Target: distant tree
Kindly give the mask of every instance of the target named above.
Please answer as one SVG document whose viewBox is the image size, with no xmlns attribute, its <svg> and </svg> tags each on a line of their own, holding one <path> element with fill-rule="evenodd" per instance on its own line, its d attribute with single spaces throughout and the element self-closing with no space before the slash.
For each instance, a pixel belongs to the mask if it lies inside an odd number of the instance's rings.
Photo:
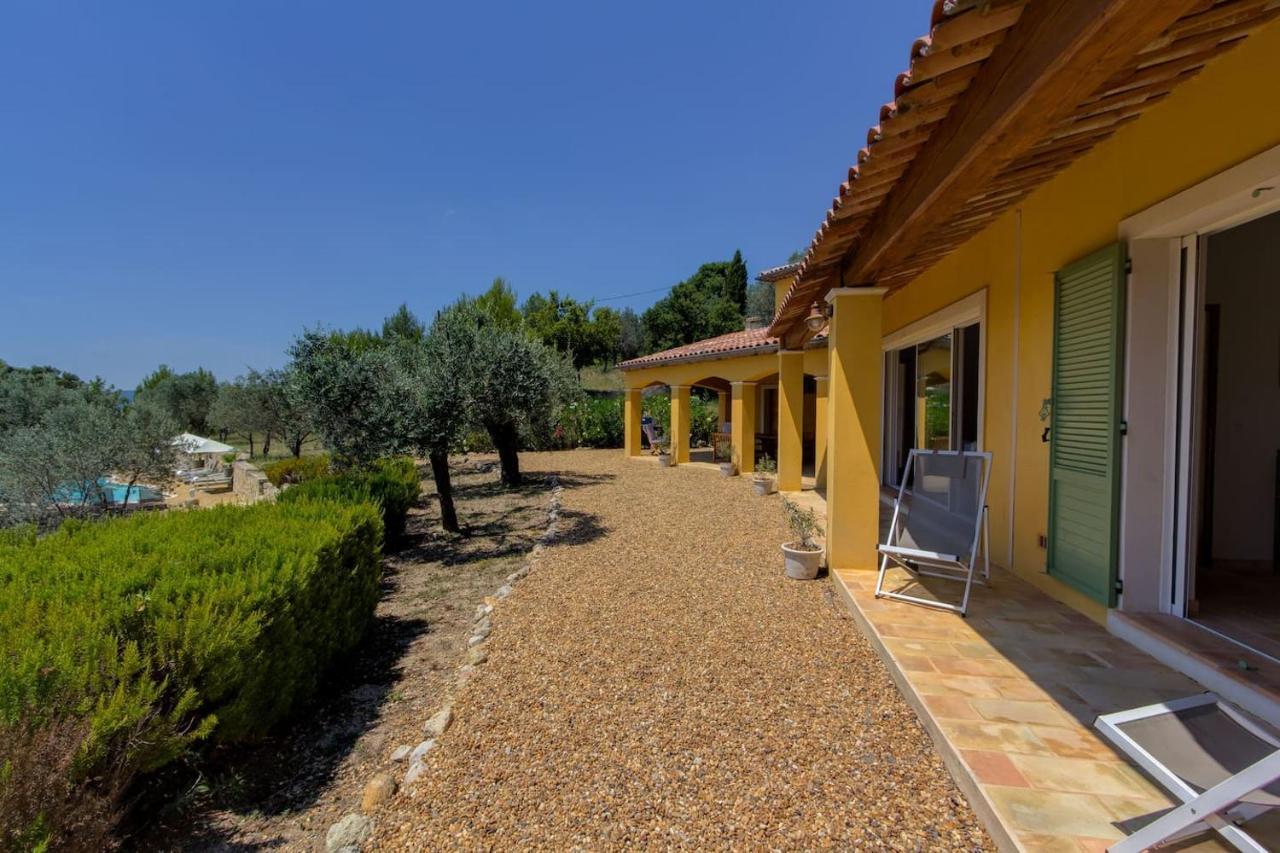
<svg viewBox="0 0 1280 853">
<path fill-rule="evenodd" d="M 747 294 L 746 316 L 759 318 L 766 322 L 771 322 L 775 311 L 775 288 L 772 282 L 759 281 L 751 285 Z"/>
<path fill-rule="evenodd" d="M 403 302 L 396 311 L 384 320 L 381 336 L 384 340 L 396 339 L 421 342 L 425 336 L 426 332 L 425 328 L 419 319 L 408 308 Z"/>
<path fill-rule="evenodd" d="M 211 372 L 202 368 L 186 373 L 176 373 L 166 365 L 161 365 L 158 369 L 143 380 L 136 390 L 135 396 L 140 399 L 144 398 L 167 412 L 180 428 L 196 433 L 205 433 L 208 429 L 208 416 L 219 391 L 216 379 Z"/>
<path fill-rule="evenodd" d="M 262 436 L 262 455 L 269 455 L 272 436 L 284 437 L 292 450 L 301 444 L 312 430 L 303 406 L 292 404 L 285 386 L 286 373 L 277 370 L 259 371 L 252 369 L 232 382 L 222 383 L 208 418 L 210 424 L 220 429 L 244 435 L 248 441 L 250 457 L 255 455 L 255 434 Z"/>
<path fill-rule="evenodd" d="M 621 340 L 623 329 L 621 313 L 616 310 L 608 307 L 598 307 L 593 312 L 590 324 L 591 349 L 597 360 L 607 366 L 611 366 L 620 360 Z"/>
<path fill-rule="evenodd" d="M 149 404 L 118 405 L 104 396 L 93 400 L 71 395 L 43 415 L 38 424 L 20 427 L 0 436 L 0 493 L 4 494 L 3 514 L 5 522 L 41 522 L 51 515 L 57 518 L 125 510 L 130 491 L 142 480 L 159 486 L 171 479 L 176 452 L 172 444 L 174 425 L 165 412 Z M 99 482 L 109 475 L 121 478 L 128 488 L 124 499 L 114 504 Z"/>
<path fill-rule="evenodd" d="M 740 250 L 736 250 L 732 259 L 726 266 L 724 272 L 724 282 L 722 288 L 722 295 L 738 307 L 739 313 L 745 313 L 748 284 L 748 272 Z"/>
<path fill-rule="evenodd" d="M 8 523 L 40 522 L 50 514 L 60 518 L 108 510 L 108 497 L 98 483 L 111 468 L 112 446 L 112 414 L 109 408 L 75 398 L 68 398 L 44 415 L 39 424 L 12 430 L 0 439 L 0 491 L 4 496 L 4 511 Z"/>
<path fill-rule="evenodd" d="M 675 286 L 668 296 L 651 306 L 642 316 L 646 337 L 646 350 L 653 352 L 742 329 L 742 317 L 736 305 L 719 295 L 709 295 L 690 282 L 685 282 Z"/>
<path fill-rule="evenodd" d="M 644 328 L 639 315 L 631 307 L 623 309 L 620 315 L 620 330 L 618 344 L 618 352 L 619 360 L 626 360 L 634 358 L 642 354 L 644 343 Z"/>
<path fill-rule="evenodd" d="M 285 441 L 293 457 L 298 459 L 301 455 L 303 446 L 313 433 L 314 429 L 311 414 L 302 395 L 298 393 L 296 376 L 292 371 L 282 370 L 272 370 L 265 373 L 269 389 L 268 404 L 271 408 L 276 430 Z"/>
<path fill-rule="evenodd" d="M 524 319 L 517 305 L 516 293 L 502 277 L 497 277 L 488 290 L 474 300 L 475 308 L 488 318 L 492 324 L 501 328 L 516 329 L 524 323 Z"/>
<path fill-rule="evenodd" d="M 126 406 L 115 415 L 112 442 L 111 471 L 126 487 L 124 499 L 119 503 L 119 510 L 123 512 L 134 489 L 141 481 L 157 487 L 173 480 L 178 450 L 172 442 L 178 428 L 170 415 L 159 407 L 141 400 Z"/>
<path fill-rule="evenodd" d="M 668 295 L 654 303 L 640 318 L 644 329 L 645 350 L 650 352 L 682 345 L 742 329 L 746 289 L 746 268 L 739 252 L 731 261 L 704 263 L 689 279 L 674 286 Z"/>
<path fill-rule="evenodd" d="M 600 341 L 591 322 L 592 302 L 579 302 L 552 289 L 545 297 L 536 293 L 527 299 L 523 308 L 526 328 L 541 342 L 571 356 L 577 369 L 600 359 Z"/>
<path fill-rule="evenodd" d="M 794 251 L 788 256 L 787 261 L 788 264 L 797 263 L 803 260 L 807 250 L 805 249 L 799 249 Z"/>
<path fill-rule="evenodd" d="M 38 425 L 49 412 L 66 402 L 80 400 L 107 406 L 119 406 L 124 402 L 118 391 L 105 385 L 99 378 L 87 383 L 73 374 L 50 367 L 15 368 L 0 361 L 0 435 L 19 428 Z"/>
</svg>

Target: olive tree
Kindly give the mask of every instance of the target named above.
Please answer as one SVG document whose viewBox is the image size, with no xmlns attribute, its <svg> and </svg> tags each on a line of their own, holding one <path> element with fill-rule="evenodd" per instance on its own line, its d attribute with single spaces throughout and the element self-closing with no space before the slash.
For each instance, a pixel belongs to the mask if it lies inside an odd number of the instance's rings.
<svg viewBox="0 0 1280 853">
<path fill-rule="evenodd" d="M 291 394 L 308 410 L 315 429 L 340 465 L 360 465 L 388 455 L 413 452 L 429 458 L 440 504 L 442 526 L 452 533 L 460 530 L 452 493 L 448 454 L 466 420 L 468 369 L 474 338 L 466 324 L 443 314 L 426 334 L 418 335 L 416 318 L 403 309 L 387 327 L 388 333 L 379 337 L 306 331 L 291 347 Z"/>
<path fill-rule="evenodd" d="M 405 412 L 406 439 L 415 453 L 428 457 L 440 506 L 442 525 L 446 531 L 459 532 L 460 528 L 453 499 L 448 454 L 459 438 L 466 421 L 471 363 L 474 357 L 475 339 L 471 318 L 458 312 L 446 311 L 438 315 L 422 342 L 404 341 L 393 346 L 398 352 L 397 362 L 403 366 L 398 378 L 405 398 L 408 402 Z"/>
<path fill-rule="evenodd" d="M 309 329 L 290 348 L 295 398 L 309 410 L 316 430 L 340 467 L 367 464 L 379 458 L 401 452 L 404 442 L 404 401 L 396 397 L 401 383 L 396 381 L 401 369 L 391 348 L 384 346 L 352 346 L 346 335 Z"/>
<path fill-rule="evenodd" d="M 168 484 L 173 480 L 179 449 L 172 443 L 179 426 L 168 413 L 159 407 L 141 401 L 124 407 L 114 417 L 112 434 L 111 471 L 126 487 L 125 495 L 118 508 L 123 511 L 134 488 L 141 482 L 156 486 Z"/>
<path fill-rule="evenodd" d="M 0 494 L 6 522 L 43 522 L 51 516 L 59 520 L 67 517 L 125 511 L 131 491 L 142 481 L 159 487 L 172 479 L 177 452 L 172 442 L 176 426 L 170 417 L 157 407 L 141 403 L 122 405 L 105 398 L 95 401 L 73 396 L 44 414 L 38 424 L 11 430 L 0 437 Z M 114 504 L 99 482 L 110 475 L 126 485 L 126 495 Z"/>
</svg>

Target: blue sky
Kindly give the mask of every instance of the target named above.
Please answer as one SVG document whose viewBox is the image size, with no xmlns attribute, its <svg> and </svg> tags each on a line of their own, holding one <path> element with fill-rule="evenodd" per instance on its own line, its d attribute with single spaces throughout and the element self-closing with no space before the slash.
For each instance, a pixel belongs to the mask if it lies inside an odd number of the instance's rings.
<svg viewBox="0 0 1280 853">
<path fill-rule="evenodd" d="M 753 274 L 806 245 L 907 59 L 911 40 L 926 31 L 931 2 L 797 2 L 505 3 L 143 2 L 114 3 L 8 0 L 0 16 L 0 357 L 13 364 L 48 363 L 129 388 L 160 361 L 183 370 L 205 365 L 222 377 L 283 363 L 288 342 L 304 327 L 374 325 L 403 301 L 422 316 L 502 274 L 523 295 L 547 289 L 598 299 L 671 286 L 706 260 L 727 258 L 740 247 Z M 651 293 L 602 303 L 642 309 L 662 294 Z"/>
</svg>

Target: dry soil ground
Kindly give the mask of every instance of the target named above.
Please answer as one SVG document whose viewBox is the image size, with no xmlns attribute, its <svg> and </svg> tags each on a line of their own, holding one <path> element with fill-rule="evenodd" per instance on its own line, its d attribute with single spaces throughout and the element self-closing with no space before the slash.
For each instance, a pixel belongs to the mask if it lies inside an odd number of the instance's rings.
<svg viewBox="0 0 1280 853">
<path fill-rule="evenodd" d="M 469 535 L 460 538 L 441 534 L 430 474 L 424 466 L 424 498 L 411 514 L 406 545 L 386 558 L 382 598 L 371 633 L 346 676 L 329 687 L 323 700 L 277 739 L 256 748 L 215 756 L 200 776 L 184 776 L 178 800 L 127 843 L 135 849 L 212 850 L 323 849 L 326 829 L 345 813 L 359 810 L 363 787 L 370 776 L 387 765 L 396 745 L 419 743 L 424 722 L 453 687 L 455 671 L 464 656 L 475 606 L 518 566 L 547 524 L 548 472 L 538 469 L 550 459 L 525 460 L 526 487 L 512 492 L 499 487 L 495 458 L 474 456 L 456 466 L 454 480 L 459 516 Z"/>
</svg>

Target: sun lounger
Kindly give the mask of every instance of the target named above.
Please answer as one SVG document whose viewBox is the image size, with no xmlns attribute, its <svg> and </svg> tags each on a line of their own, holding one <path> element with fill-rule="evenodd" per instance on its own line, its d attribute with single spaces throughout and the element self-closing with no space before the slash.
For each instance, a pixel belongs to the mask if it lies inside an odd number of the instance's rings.
<svg viewBox="0 0 1280 853">
<path fill-rule="evenodd" d="M 989 535 L 986 499 L 990 473 L 991 453 L 975 451 L 937 451 L 912 449 L 905 465 L 886 542 L 878 548 L 881 559 L 875 597 L 904 601 L 965 614 L 977 566 L 979 548 L 982 554 L 982 584 L 989 578 Z M 886 576 L 891 563 L 903 568 L 915 577 L 926 576 L 964 582 L 964 591 L 959 605 L 885 588 Z"/>
<path fill-rule="evenodd" d="M 1245 832 L 1244 823 L 1280 805 L 1280 743 L 1275 736 L 1219 700 L 1215 694 L 1207 693 L 1168 702 L 1099 716 L 1094 726 L 1182 804 L 1108 849 L 1113 853 L 1132 853 L 1184 840 L 1214 830 L 1239 851 L 1264 851 L 1268 849 Z"/>
</svg>

